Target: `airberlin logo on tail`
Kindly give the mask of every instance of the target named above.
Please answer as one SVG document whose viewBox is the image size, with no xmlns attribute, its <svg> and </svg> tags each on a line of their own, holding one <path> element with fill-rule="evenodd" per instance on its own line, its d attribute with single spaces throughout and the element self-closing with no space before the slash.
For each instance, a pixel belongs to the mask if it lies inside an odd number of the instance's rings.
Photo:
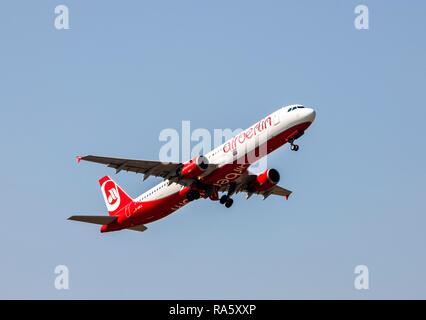
<svg viewBox="0 0 426 320">
<path fill-rule="evenodd" d="M 102 184 L 101 188 L 102 192 L 108 211 L 111 212 L 115 211 L 119 206 L 120 204 L 120 198 L 118 190 L 118 187 L 113 180 L 107 180 Z"/>
</svg>

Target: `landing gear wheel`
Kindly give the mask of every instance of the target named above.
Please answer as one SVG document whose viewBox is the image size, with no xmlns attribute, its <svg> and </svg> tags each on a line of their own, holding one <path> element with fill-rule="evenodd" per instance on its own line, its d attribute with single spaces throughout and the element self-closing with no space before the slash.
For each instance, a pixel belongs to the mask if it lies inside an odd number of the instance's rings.
<svg viewBox="0 0 426 320">
<path fill-rule="evenodd" d="M 188 200 L 189 201 L 198 200 L 200 197 L 200 193 L 198 191 L 194 190 L 190 190 L 187 194 L 186 196 Z"/>
<path fill-rule="evenodd" d="M 233 200 L 232 198 L 228 198 L 225 204 L 226 209 L 227 208 L 230 208 L 233 204 Z"/>
<path fill-rule="evenodd" d="M 186 195 L 187 200 L 189 201 L 193 201 L 194 199 L 194 195 L 192 191 L 188 191 L 188 193 Z"/>
<path fill-rule="evenodd" d="M 298 151 L 299 150 L 299 146 L 295 144 L 292 144 L 291 146 L 291 150 L 294 151 Z"/>
<path fill-rule="evenodd" d="M 229 197 L 229 196 L 225 194 L 226 195 L 222 195 L 222 196 L 219 201 L 220 201 L 221 204 L 224 204 L 228 201 Z"/>
</svg>

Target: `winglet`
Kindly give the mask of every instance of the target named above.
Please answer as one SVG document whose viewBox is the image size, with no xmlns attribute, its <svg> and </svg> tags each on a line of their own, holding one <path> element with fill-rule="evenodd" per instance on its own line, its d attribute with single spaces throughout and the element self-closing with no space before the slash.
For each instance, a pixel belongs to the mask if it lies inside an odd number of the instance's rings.
<svg viewBox="0 0 426 320">
<path fill-rule="evenodd" d="M 289 199 L 289 195 L 287 195 L 289 194 L 285 195 L 285 199 L 288 200 Z"/>
<path fill-rule="evenodd" d="M 82 158 L 82 156 L 76 156 L 77 165 L 78 164 L 79 164 Z"/>
</svg>

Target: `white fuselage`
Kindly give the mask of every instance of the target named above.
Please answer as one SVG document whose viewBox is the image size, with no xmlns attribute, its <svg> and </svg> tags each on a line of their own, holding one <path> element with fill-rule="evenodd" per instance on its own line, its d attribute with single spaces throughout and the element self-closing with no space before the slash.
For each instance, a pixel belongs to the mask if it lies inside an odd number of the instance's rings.
<svg viewBox="0 0 426 320">
<path fill-rule="evenodd" d="M 300 105 L 290 105 L 279 109 L 253 125 L 241 133 L 230 139 L 223 144 L 217 147 L 205 155 L 209 163 L 219 165 L 218 171 L 220 166 L 230 163 L 247 155 L 252 154 L 255 148 L 274 137 L 287 130 L 302 123 L 313 122 L 315 118 L 315 110 Z M 166 180 L 152 188 L 135 199 L 135 201 L 142 202 L 156 200 L 164 198 L 179 192 L 184 187 L 180 184 L 170 182 Z"/>
</svg>

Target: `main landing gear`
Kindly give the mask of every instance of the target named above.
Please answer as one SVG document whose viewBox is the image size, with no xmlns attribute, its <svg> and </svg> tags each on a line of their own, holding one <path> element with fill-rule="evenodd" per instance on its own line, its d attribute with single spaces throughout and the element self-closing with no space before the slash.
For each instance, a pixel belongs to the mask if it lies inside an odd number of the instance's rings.
<svg viewBox="0 0 426 320">
<path fill-rule="evenodd" d="M 226 208 L 230 208 L 233 204 L 234 201 L 233 200 L 230 196 L 234 193 L 226 193 L 228 194 L 223 194 L 219 200 L 220 203 L 224 205 L 225 205 Z M 186 195 L 186 197 L 189 202 L 200 199 L 201 195 L 199 191 L 197 190 L 189 190 Z M 216 192 L 216 198 L 211 200 L 217 200 L 217 189 Z M 231 191 L 234 192 L 234 190 L 231 186 Z"/>
<path fill-rule="evenodd" d="M 294 143 L 295 139 L 292 139 L 288 142 L 290 142 L 290 149 L 293 151 L 298 151 L 299 149 L 299 145 L 295 144 Z"/>
<path fill-rule="evenodd" d="M 233 199 L 231 198 L 226 194 L 222 195 L 222 196 L 219 201 L 222 204 L 224 204 L 226 208 L 230 208 L 233 204 Z"/>
<path fill-rule="evenodd" d="M 199 191 L 195 190 L 191 190 L 186 194 L 186 199 L 187 197 L 188 201 L 198 200 L 200 197 L 201 196 Z"/>
</svg>

